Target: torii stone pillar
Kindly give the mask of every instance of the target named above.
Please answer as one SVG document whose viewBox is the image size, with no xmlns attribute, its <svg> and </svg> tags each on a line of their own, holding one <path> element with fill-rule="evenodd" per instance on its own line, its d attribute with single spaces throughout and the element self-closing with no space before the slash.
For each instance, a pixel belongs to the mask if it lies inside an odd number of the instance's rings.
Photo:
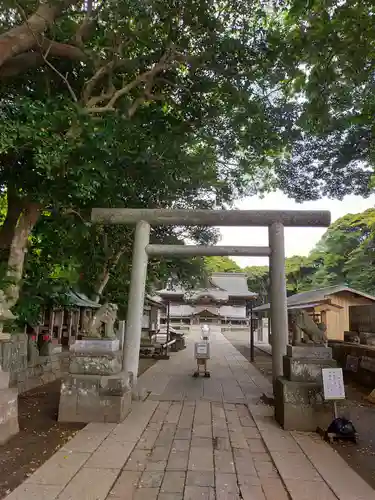
<svg viewBox="0 0 375 500">
<path fill-rule="evenodd" d="M 133 255 L 131 275 L 131 279 L 127 312 L 126 329 L 123 351 L 123 370 L 131 374 L 132 379 L 132 384 L 136 385 L 139 363 L 139 357 L 141 337 L 145 290 L 147 276 L 148 256 L 146 248 L 149 243 L 150 233 L 150 224 L 144 221 L 139 221 L 136 226 L 133 250 Z"/>
<path fill-rule="evenodd" d="M 271 250 L 269 271 L 270 269 L 270 293 L 272 340 L 272 368 L 273 382 L 279 376 L 283 376 L 283 356 L 286 355 L 286 347 L 288 343 L 288 326 L 287 303 L 285 265 L 284 230 L 283 223 L 276 222 L 269 226 L 269 245 Z"/>
<path fill-rule="evenodd" d="M 107 224 L 136 224 L 136 228 L 125 340 L 123 362 L 124 371 L 132 374 L 134 389 L 137 381 L 144 300 L 148 258 L 164 255 L 195 256 L 199 255 L 232 256 L 270 256 L 271 295 L 271 308 L 273 375 L 274 380 L 283 374 L 283 359 L 288 341 L 288 334 L 285 269 L 284 226 L 299 227 L 327 227 L 330 223 L 330 213 L 326 211 L 260 211 L 238 210 L 179 210 L 157 209 L 97 209 L 92 210 L 92 221 Z M 149 245 L 150 225 L 203 226 L 229 226 L 233 227 L 269 226 L 269 247 L 237 247 L 178 245 Z"/>
</svg>

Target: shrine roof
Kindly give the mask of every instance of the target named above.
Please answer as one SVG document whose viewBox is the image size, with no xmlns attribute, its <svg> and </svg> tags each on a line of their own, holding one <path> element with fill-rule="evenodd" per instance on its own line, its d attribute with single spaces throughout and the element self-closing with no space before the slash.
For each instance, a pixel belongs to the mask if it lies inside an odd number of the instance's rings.
<svg viewBox="0 0 375 500">
<path fill-rule="evenodd" d="M 146 294 L 145 299 L 145 304 L 152 305 L 157 307 L 161 309 L 165 308 L 165 304 L 160 296 L 156 295 L 152 295 Z"/>
<path fill-rule="evenodd" d="M 247 277 L 245 273 L 213 273 L 209 278 L 208 286 L 204 288 L 195 289 L 191 291 L 187 291 L 182 287 L 177 285 L 171 289 L 165 289 L 158 291 L 158 295 L 166 298 L 173 297 L 184 296 L 187 292 L 192 295 L 199 294 L 207 294 L 219 300 L 224 298 L 224 293 L 231 297 L 250 298 L 258 297 L 256 293 L 249 291 L 247 283 Z"/>
<path fill-rule="evenodd" d="M 287 306 L 289 310 L 298 306 L 307 308 L 316 306 L 320 303 L 326 300 L 329 296 L 341 293 L 348 293 L 366 298 L 375 302 L 375 297 L 366 293 L 351 288 L 344 285 L 335 285 L 333 286 L 321 288 L 292 295 L 287 298 Z M 253 311 L 258 312 L 264 311 L 270 309 L 270 303 L 267 303 L 254 308 Z"/>
<path fill-rule="evenodd" d="M 67 294 L 70 304 L 78 307 L 89 308 L 93 309 L 93 308 L 97 309 L 101 307 L 101 304 L 100 304 L 89 299 L 85 294 L 78 292 L 73 291 L 69 291 Z"/>
</svg>

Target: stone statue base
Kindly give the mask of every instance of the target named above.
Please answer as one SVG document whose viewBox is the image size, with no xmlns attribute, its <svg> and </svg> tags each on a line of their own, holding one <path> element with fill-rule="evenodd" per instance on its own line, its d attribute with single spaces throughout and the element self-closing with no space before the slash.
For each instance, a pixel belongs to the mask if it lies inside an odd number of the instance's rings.
<svg viewBox="0 0 375 500">
<path fill-rule="evenodd" d="M 123 421 L 130 410 L 132 395 L 129 385 L 129 376 L 122 371 L 122 353 L 111 350 L 117 341 L 101 340 L 83 340 L 70 355 L 69 374 L 62 380 L 58 420 L 62 422 L 80 422 L 84 423 L 95 422 L 108 422 L 117 423 Z"/>
<path fill-rule="evenodd" d="M 96 375 L 111 376 L 120 373 L 122 369 L 122 355 L 118 352 L 106 352 L 100 353 L 86 352 L 79 352 L 74 355 L 70 355 L 69 373 L 73 375 Z"/>
<path fill-rule="evenodd" d="M 324 401 L 322 378 L 321 372 L 322 368 L 333 368 L 337 366 L 336 361 L 332 359 L 332 348 L 318 345 L 312 346 L 295 346 L 287 345 L 287 355 L 283 358 L 284 376 L 277 379 L 275 383 L 275 417 L 279 424 L 286 430 L 309 431 L 316 431 L 317 427 L 327 428 L 333 419 L 332 403 Z"/>
<path fill-rule="evenodd" d="M 86 338 L 81 340 L 77 340 L 75 343 L 70 346 L 70 352 L 113 352 L 119 351 L 119 339 L 100 339 Z"/>
<path fill-rule="evenodd" d="M 0 445 L 2 445 L 11 438 L 11 437 L 19 432 L 18 415 L 18 390 L 9 388 L 9 373 L 1 370 L 0 367 Z"/>
<path fill-rule="evenodd" d="M 123 373 L 110 376 L 92 375 L 68 375 L 62 381 L 60 396 L 59 414 L 58 419 L 61 422 L 79 422 L 83 423 L 98 422 L 105 422 L 118 423 L 124 421 L 130 410 L 132 397 L 131 392 L 128 386 L 128 376 Z"/>
</svg>

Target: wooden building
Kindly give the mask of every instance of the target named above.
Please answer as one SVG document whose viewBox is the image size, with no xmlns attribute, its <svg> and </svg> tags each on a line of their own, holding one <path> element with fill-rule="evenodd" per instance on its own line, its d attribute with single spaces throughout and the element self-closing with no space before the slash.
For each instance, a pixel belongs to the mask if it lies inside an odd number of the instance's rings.
<svg viewBox="0 0 375 500">
<path fill-rule="evenodd" d="M 102 305 L 91 300 L 85 295 L 78 292 L 71 291 L 67 293 L 67 303 L 65 307 L 46 308 L 43 313 L 40 324 L 32 330 L 37 334 L 48 335 L 54 345 L 68 346 L 75 342 L 81 335 L 84 327 L 96 311 Z"/>
<path fill-rule="evenodd" d="M 89 299 L 86 295 L 78 292 L 70 291 L 67 295 L 67 305 L 61 308 L 45 309 L 40 324 L 31 330 L 38 335 L 46 335 L 51 339 L 53 346 L 69 346 L 84 335 L 87 324 L 95 313 L 102 305 Z M 145 299 L 144 312 L 142 320 L 142 334 L 147 337 L 152 333 L 160 329 L 160 322 L 161 310 L 165 309 L 165 305 L 159 296 L 152 297 L 146 294 Z"/>
<path fill-rule="evenodd" d="M 248 290 L 246 273 L 217 273 L 211 274 L 205 287 L 192 290 L 186 290 L 181 287 L 171 287 L 158 291 L 158 295 L 162 298 L 167 305 L 166 312 L 161 317 L 162 324 L 166 322 L 169 313 L 171 327 L 189 331 L 195 326 L 199 328 L 199 324 L 206 323 L 222 327 L 248 328 L 249 323 L 248 304 L 258 296 L 254 293 Z"/>
<path fill-rule="evenodd" d="M 344 340 L 344 332 L 350 330 L 350 307 L 354 306 L 375 304 L 375 297 L 360 291 L 352 289 L 344 285 L 337 285 L 300 293 L 288 297 L 287 302 L 288 310 L 299 309 L 304 309 L 312 316 L 317 323 L 323 323 L 326 327 L 327 336 L 329 340 Z M 253 312 L 258 314 L 260 318 L 269 310 L 271 304 L 265 304 L 254 308 Z"/>
<path fill-rule="evenodd" d="M 151 333 L 156 332 L 160 330 L 161 322 L 161 313 L 166 307 L 161 297 L 157 296 L 151 296 L 146 294 L 145 299 L 143 314 L 142 323 L 142 336 L 145 337 L 149 336 Z"/>
</svg>

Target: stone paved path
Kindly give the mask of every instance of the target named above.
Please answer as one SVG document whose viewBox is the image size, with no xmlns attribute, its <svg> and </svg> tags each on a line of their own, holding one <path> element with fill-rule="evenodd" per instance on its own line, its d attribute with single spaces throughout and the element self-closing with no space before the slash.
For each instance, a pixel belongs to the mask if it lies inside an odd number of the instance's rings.
<svg viewBox="0 0 375 500">
<path fill-rule="evenodd" d="M 219 500 L 375 500 L 375 492 L 321 439 L 311 434 L 285 432 L 276 425 L 272 417 L 272 409 L 259 403 L 260 394 L 271 391 L 270 384 L 219 332 L 212 337 L 211 379 L 192 379 L 194 367 L 192 344 L 184 351 L 172 355 L 170 360 L 157 362 L 140 379 L 140 384 L 150 393 L 146 401 L 134 403 L 130 415 L 120 424 L 89 424 L 9 496 L 6 500 L 194 500 L 198 499 Z"/>
</svg>

